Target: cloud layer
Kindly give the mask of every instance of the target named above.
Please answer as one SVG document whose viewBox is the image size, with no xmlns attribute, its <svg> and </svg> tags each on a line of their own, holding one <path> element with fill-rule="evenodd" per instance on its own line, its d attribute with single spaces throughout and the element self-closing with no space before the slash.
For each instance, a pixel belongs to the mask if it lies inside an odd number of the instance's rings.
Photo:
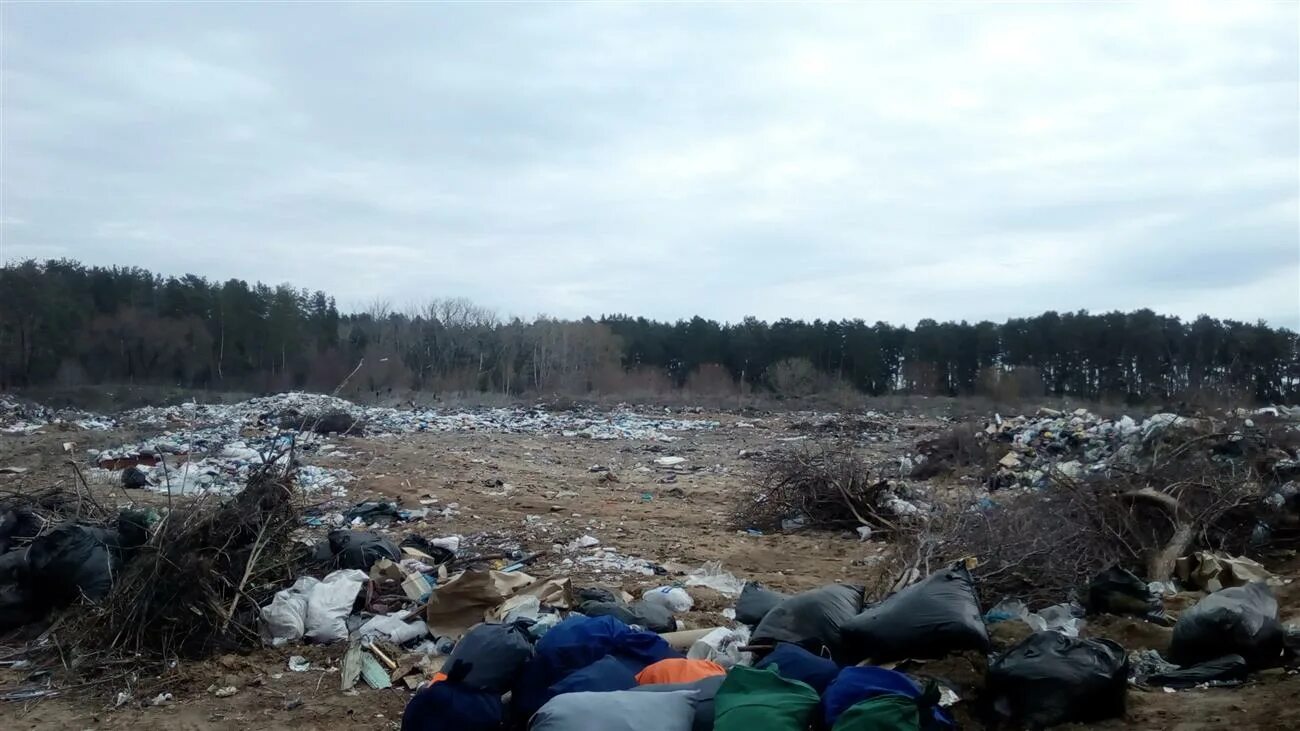
<svg viewBox="0 0 1300 731">
<path fill-rule="evenodd" d="M 1300 47 L 1296 4 L 875 4 L 864 6 L 593 5 L 4 5 L 3 17 L 3 259 L 68 256 L 90 263 L 140 265 L 166 272 L 280 281 L 333 292 L 345 306 L 384 298 L 399 306 L 438 296 L 466 296 L 505 313 L 574 316 L 622 312 L 672 319 L 689 315 L 880 319 L 996 319 L 1048 310 L 1151 308 L 1300 326 Z"/>
</svg>

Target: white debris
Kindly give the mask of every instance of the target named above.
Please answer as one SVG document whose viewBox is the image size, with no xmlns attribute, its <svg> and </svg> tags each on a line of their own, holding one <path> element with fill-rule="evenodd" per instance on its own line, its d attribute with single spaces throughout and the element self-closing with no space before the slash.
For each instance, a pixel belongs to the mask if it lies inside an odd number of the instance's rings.
<svg viewBox="0 0 1300 731">
<path fill-rule="evenodd" d="M 693 605 L 693 600 L 689 593 L 680 587 L 670 586 L 666 586 L 646 590 L 641 598 L 647 603 L 662 607 L 674 614 L 689 612 Z"/>
<path fill-rule="evenodd" d="M 687 461 L 685 458 L 677 456 L 666 456 L 657 458 L 653 461 L 657 465 L 666 467 L 679 465 Z"/>
<path fill-rule="evenodd" d="M 722 569 L 720 562 L 707 562 L 701 568 L 691 571 L 685 579 L 685 583 L 688 587 L 699 586 L 710 588 L 728 597 L 739 596 L 743 588 L 745 582 L 738 578 L 733 574 Z"/>
<path fill-rule="evenodd" d="M 600 540 L 593 536 L 584 534 L 570 542 L 566 547 L 568 551 L 575 551 L 600 545 Z"/>
</svg>

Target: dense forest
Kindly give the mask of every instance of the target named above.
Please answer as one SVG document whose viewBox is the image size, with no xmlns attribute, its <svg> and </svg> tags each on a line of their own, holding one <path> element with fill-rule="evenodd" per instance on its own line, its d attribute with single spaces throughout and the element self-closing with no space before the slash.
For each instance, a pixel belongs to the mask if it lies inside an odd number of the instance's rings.
<svg viewBox="0 0 1300 731">
<path fill-rule="evenodd" d="M 102 268 L 61 261 L 11 263 L 0 269 L 0 388 L 53 384 L 150 383 L 228 390 L 332 389 L 348 377 L 348 392 L 401 393 L 410 388 L 442 394 L 478 391 L 520 395 L 540 394 L 649 396 L 677 389 L 712 395 L 762 391 L 790 397 L 847 389 L 869 394 L 907 393 L 949 395 L 984 394 L 1005 398 L 1051 395 L 1136 402 L 1206 397 L 1274 402 L 1300 401 L 1300 361 L 1296 334 L 1284 329 L 1201 316 L 1190 322 L 1144 310 L 1101 314 L 1052 312 L 995 323 L 921 321 L 913 328 L 855 320 L 718 323 L 698 317 L 669 324 L 620 314 L 579 320 L 504 319 L 463 299 L 440 299 L 402 312 L 380 303 L 363 312 L 340 313 L 328 294 L 236 280 L 212 282 L 198 276 L 164 277 L 139 268 Z"/>
</svg>

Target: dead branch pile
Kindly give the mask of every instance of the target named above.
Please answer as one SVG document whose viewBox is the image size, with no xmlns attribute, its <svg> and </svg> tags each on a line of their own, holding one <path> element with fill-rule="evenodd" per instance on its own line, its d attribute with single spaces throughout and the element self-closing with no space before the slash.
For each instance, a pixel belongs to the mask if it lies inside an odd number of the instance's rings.
<svg viewBox="0 0 1300 731">
<path fill-rule="evenodd" d="M 993 603 L 1005 596 L 1018 597 L 1034 606 L 1059 602 L 1079 591 L 1101 570 L 1118 563 L 1155 582 L 1170 579 L 1176 558 L 1202 548 L 1235 554 L 1250 553 L 1252 533 L 1267 509 L 1265 498 L 1276 487 L 1278 475 L 1261 467 L 1266 463 L 1256 459 L 1268 435 L 1234 433 L 1189 435 L 1165 445 L 1138 469 L 1112 466 L 1107 473 L 1080 480 L 1055 473 L 1046 488 L 1024 492 L 1001 491 L 981 505 L 972 497 L 939 508 L 925 526 L 901 537 L 898 549 L 904 565 L 923 568 L 971 555 L 981 561 L 975 573 L 982 585 L 985 602 Z"/>
<path fill-rule="evenodd" d="M 875 529 L 896 530 L 897 518 L 882 506 L 886 497 L 893 492 L 890 483 L 873 475 L 869 465 L 847 445 L 827 443 L 802 446 L 772 454 L 760 467 L 758 490 L 741 497 L 734 513 L 734 524 L 740 528 L 776 529 L 786 519 L 798 519 L 806 527 L 833 529 L 850 529 L 867 525 Z"/>
<path fill-rule="evenodd" d="M 71 646 L 76 662 L 86 667 L 125 656 L 159 660 L 175 657 L 195 658 L 259 644 L 257 610 L 279 588 L 290 583 L 302 550 L 292 542 L 290 534 L 301 522 L 291 478 L 272 462 L 254 472 L 241 492 L 217 507 L 201 502 L 169 511 L 150 538 L 123 566 L 108 596 L 100 604 L 72 606 L 56 629 L 55 639 L 63 646 Z"/>
<path fill-rule="evenodd" d="M 917 452 L 926 458 L 917 465 L 910 476 L 916 479 L 925 480 L 951 472 L 962 467 L 976 467 L 982 475 L 990 473 L 1001 455 L 1005 450 L 990 442 L 976 425 L 965 423 L 956 426 L 930 439 L 920 441 L 917 445 Z"/>
</svg>

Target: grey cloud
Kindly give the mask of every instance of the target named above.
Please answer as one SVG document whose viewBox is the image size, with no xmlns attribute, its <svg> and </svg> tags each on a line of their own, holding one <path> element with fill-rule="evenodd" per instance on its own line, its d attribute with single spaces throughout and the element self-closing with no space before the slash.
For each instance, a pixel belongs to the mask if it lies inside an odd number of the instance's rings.
<svg viewBox="0 0 1300 731">
<path fill-rule="evenodd" d="M 280 281 L 332 291 L 345 303 L 466 295 L 506 313 L 575 316 L 621 311 L 657 317 L 857 317 L 912 322 L 920 318 L 998 318 L 1050 309 L 1162 307 L 1177 315 L 1216 314 L 1300 325 L 1300 180 L 1300 44 L 1293 33 L 1299 10 L 1286 4 L 762 6 L 536 4 L 532 5 L 53 4 L 3 5 L 4 127 L 0 259 L 65 255 L 93 263 L 144 265 L 170 272 Z"/>
</svg>

